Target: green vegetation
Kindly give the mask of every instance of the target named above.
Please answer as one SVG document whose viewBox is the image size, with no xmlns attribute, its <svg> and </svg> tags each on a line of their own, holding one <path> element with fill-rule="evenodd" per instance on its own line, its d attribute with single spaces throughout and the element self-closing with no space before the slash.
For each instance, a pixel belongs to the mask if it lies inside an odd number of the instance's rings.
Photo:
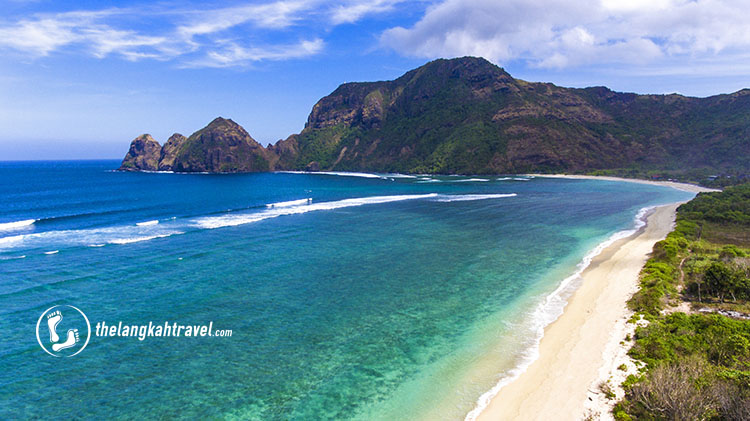
<svg viewBox="0 0 750 421">
<path fill-rule="evenodd" d="M 337 159 L 340 147 L 355 143 L 358 130 L 353 130 L 341 124 L 337 125 L 328 127 L 300 135 L 298 140 L 300 153 L 296 162 L 294 163 L 293 168 L 298 169 L 309 169 L 305 167 L 312 162 L 318 163 L 318 168 L 328 168 L 332 166 Z"/>
<path fill-rule="evenodd" d="M 742 224 L 750 226 L 750 184 L 739 186 L 725 190 L 722 195 L 710 195 L 702 194 L 698 198 L 682 206 L 681 211 L 684 218 L 698 221 L 703 220 L 725 224 Z"/>
<path fill-rule="evenodd" d="M 750 90 L 706 98 L 691 98 L 678 95 L 640 95 L 614 92 L 606 88 L 570 89 L 544 83 L 531 83 L 515 79 L 502 69 L 480 58 L 465 57 L 451 60 L 436 60 L 409 72 L 394 81 L 343 84 L 316 104 L 303 131 L 288 146 L 293 152 L 279 160 L 278 169 L 318 168 L 326 170 L 381 171 L 385 172 L 487 174 L 537 172 L 587 173 L 654 179 L 675 179 L 713 186 L 725 186 L 747 181 L 750 164 Z"/>
<path fill-rule="evenodd" d="M 750 320 L 743 319 L 750 311 L 750 252 L 746 245 L 715 240 L 728 238 L 714 234 L 733 232 L 738 239 L 750 232 L 750 183 L 728 188 L 720 193 L 701 193 L 695 199 L 679 208 L 676 229 L 655 246 L 653 255 L 641 272 L 641 288 L 628 303 L 636 312 L 635 319 L 645 318 L 649 324 L 637 327 L 634 345 L 630 351 L 632 357 L 646 364 L 637 376 L 630 376 L 623 385 L 627 397 L 614 408 L 615 419 L 623 420 L 750 420 Z M 701 311 L 690 314 L 668 311 L 670 307 L 685 301 Z M 734 319 L 718 313 L 733 314 L 739 318 Z M 708 240 L 704 234 L 708 232 L 713 234 Z"/>
<path fill-rule="evenodd" d="M 750 90 L 704 98 L 693 98 L 676 95 L 642 95 L 615 92 L 603 87 L 576 89 L 515 79 L 501 68 L 479 57 L 434 60 L 391 81 L 343 84 L 315 105 L 302 132 L 265 149 L 256 143 L 245 130 L 231 120 L 219 118 L 186 139 L 180 135 L 163 148 L 135 149 L 124 159 L 123 170 L 228 171 L 333 170 L 449 174 L 570 173 L 687 181 L 718 188 L 750 181 Z"/>
</svg>

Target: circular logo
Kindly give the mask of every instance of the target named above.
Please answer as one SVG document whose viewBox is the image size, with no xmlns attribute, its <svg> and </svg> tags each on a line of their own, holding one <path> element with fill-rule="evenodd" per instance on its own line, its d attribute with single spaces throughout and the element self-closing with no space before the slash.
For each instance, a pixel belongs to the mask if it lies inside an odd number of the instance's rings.
<svg viewBox="0 0 750 421">
<path fill-rule="evenodd" d="M 73 306 L 67 305 L 56 305 L 43 312 L 36 325 L 36 333 L 37 341 L 45 352 L 56 357 L 71 357 L 81 352 L 88 345 L 91 330 L 89 320 L 81 310 Z"/>
</svg>

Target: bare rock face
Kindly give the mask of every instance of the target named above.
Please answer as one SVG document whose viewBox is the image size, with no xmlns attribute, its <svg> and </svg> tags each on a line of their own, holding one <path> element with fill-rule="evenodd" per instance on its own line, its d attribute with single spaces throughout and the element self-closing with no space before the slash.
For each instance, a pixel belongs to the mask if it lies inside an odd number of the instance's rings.
<svg viewBox="0 0 750 421">
<path fill-rule="evenodd" d="M 533 172 L 584 172 L 596 170 L 615 170 L 629 174 L 663 170 L 679 173 L 699 169 L 716 173 L 726 171 L 746 174 L 750 158 L 750 119 L 750 90 L 704 98 L 693 98 L 676 95 L 643 95 L 616 92 L 604 87 L 577 89 L 515 79 L 501 68 L 481 58 L 465 57 L 447 60 L 438 58 L 391 81 L 345 83 L 316 103 L 302 132 L 278 143 L 271 149 L 282 152 L 276 165 L 278 169 L 316 169 L 331 171 L 375 171 L 386 172 L 486 174 Z"/>
<path fill-rule="evenodd" d="M 169 138 L 167 142 L 162 148 L 160 156 L 159 167 L 159 171 L 173 171 L 175 159 L 181 147 L 187 139 L 186 137 L 178 133 L 175 133 Z"/>
<path fill-rule="evenodd" d="M 204 128 L 194 133 L 188 138 L 178 133 L 173 134 L 162 148 L 150 135 L 143 135 L 133 140 L 129 151 L 119 170 L 130 171 L 218 172 L 259 172 L 272 171 L 279 158 L 272 148 L 266 149 L 252 138 L 240 125 L 229 119 L 218 117 Z"/>
<path fill-rule="evenodd" d="M 182 172 L 260 172 L 271 171 L 276 160 L 275 155 L 267 150 L 250 136 L 241 126 L 230 119 L 218 117 L 207 126 L 193 134 L 181 143 L 172 163 L 172 170 Z"/>
<path fill-rule="evenodd" d="M 577 89 L 513 79 L 505 70 L 479 57 L 434 60 L 391 81 L 345 83 L 315 104 L 302 131 L 265 149 L 234 121 L 220 117 L 187 138 L 175 133 L 162 148 L 148 134 L 135 139 L 120 169 L 125 170 L 157 170 L 187 172 L 254 172 L 280 170 L 375 171 L 385 172 L 487 174 L 534 172 L 586 172 L 596 170 L 615 170 L 629 174 L 649 172 L 653 170 L 731 172 L 745 174 L 750 164 L 750 90 L 704 98 L 691 98 L 678 95 L 643 95 L 616 92 L 604 87 Z"/>
<path fill-rule="evenodd" d="M 299 146 L 297 142 L 297 135 L 293 134 L 286 139 L 277 141 L 277 143 L 272 145 L 268 145 L 267 149 L 270 154 L 275 155 L 277 162 L 294 162 L 294 161 L 299 153 Z"/>
<path fill-rule="evenodd" d="M 157 171 L 159 166 L 159 162 L 161 154 L 161 145 L 148 134 L 143 134 L 132 141 L 128 152 L 123 160 L 119 170 L 126 171 Z"/>
</svg>

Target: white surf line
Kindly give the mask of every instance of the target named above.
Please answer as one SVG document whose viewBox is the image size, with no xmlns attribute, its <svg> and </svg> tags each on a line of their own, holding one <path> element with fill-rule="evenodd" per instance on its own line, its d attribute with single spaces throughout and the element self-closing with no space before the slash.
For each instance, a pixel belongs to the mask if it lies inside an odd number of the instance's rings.
<svg viewBox="0 0 750 421">
<path fill-rule="evenodd" d="M 128 244 L 139 242 L 146 241 L 159 238 L 171 237 L 169 236 L 183 234 L 183 232 L 174 232 L 172 233 L 155 235 L 134 237 L 121 238 L 117 239 L 113 239 L 108 242 L 110 244 L 115 244 L 119 245 Z"/>
<path fill-rule="evenodd" d="M 531 317 L 532 328 L 534 336 L 534 345 L 523 351 L 521 360 L 516 367 L 508 371 L 506 375 L 500 379 L 496 385 L 479 397 L 474 409 L 467 414 L 464 421 L 475 421 L 486 408 L 501 389 L 520 377 L 539 356 L 540 343 L 544 335 L 544 331 L 547 326 L 559 318 L 562 314 L 567 303 L 567 299 L 563 298 L 568 293 L 572 294 L 571 288 L 574 281 L 579 281 L 584 270 L 590 265 L 591 261 L 610 245 L 621 239 L 626 238 L 634 234 L 646 224 L 645 217 L 649 211 L 658 206 L 648 206 L 640 209 L 634 219 L 633 227 L 629 229 L 618 231 L 589 251 L 577 265 L 574 273 L 563 280 L 553 292 L 548 295 L 538 304 Z"/>
<path fill-rule="evenodd" d="M 29 219 L 25 220 L 4 223 L 0 223 L 0 231 L 13 230 L 33 225 L 37 221 L 34 219 Z"/>
<path fill-rule="evenodd" d="M 286 207 L 302 205 L 309 204 L 312 202 L 312 198 L 303 198 L 305 199 L 292 200 L 266 204 L 266 208 L 273 208 Z"/>
<path fill-rule="evenodd" d="M 507 194 L 475 194 L 453 195 L 440 195 L 433 201 L 440 202 L 472 201 L 492 199 L 514 197 L 518 195 L 515 193 L 509 193 Z"/>
<path fill-rule="evenodd" d="M 325 202 L 320 202 L 311 204 L 268 209 L 260 212 L 245 214 L 233 214 L 210 217 L 199 218 L 193 221 L 198 228 L 211 229 L 246 224 L 280 216 L 287 215 L 301 214 L 313 211 L 328 210 L 372 204 L 378 204 L 409 200 L 422 199 L 436 197 L 438 193 L 429 193 L 431 194 L 411 195 L 377 196 L 347 199 L 337 201 Z"/>
<path fill-rule="evenodd" d="M 277 171 L 277 173 L 299 174 L 314 175 L 322 175 L 345 176 L 367 178 L 376 178 L 380 179 L 387 178 L 387 176 L 383 176 L 376 174 L 370 173 L 348 172 L 322 171 Z"/>
<path fill-rule="evenodd" d="M 267 204 L 265 210 L 248 213 L 229 213 L 224 215 L 200 217 L 187 221 L 187 225 L 203 229 L 211 229 L 245 224 L 285 215 L 300 214 L 313 211 L 331 210 L 341 208 L 421 199 L 438 198 L 438 202 L 481 200 L 516 196 L 513 194 L 455 195 L 439 195 L 435 193 L 423 194 L 361 197 L 334 201 L 313 203 L 311 198 L 307 198 Z M 157 220 L 136 223 L 137 227 L 119 226 L 101 229 L 53 231 L 0 238 L 0 249 L 11 249 L 28 240 L 36 242 L 45 238 L 56 244 L 61 241 L 66 246 L 82 246 L 94 248 L 102 247 L 108 244 L 123 245 L 183 234 L 185 225 L 156 230 L 152 228 L 164 226 Z M 60 250 L 52 250 L 45 254 L 55 254 Z"/>
</svg>

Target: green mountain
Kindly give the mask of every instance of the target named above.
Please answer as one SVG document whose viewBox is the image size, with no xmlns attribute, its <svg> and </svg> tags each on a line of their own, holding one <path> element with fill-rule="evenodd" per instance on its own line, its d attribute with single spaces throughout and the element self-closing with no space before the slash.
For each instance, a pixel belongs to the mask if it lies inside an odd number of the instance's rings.
<svg viewBox="0 0 750 421">
<path fill-rule="evenodd" d="M 315 105 L 303 131 L 264 149 L 206 140 L 200 131 L 188 138 L 172 162 L 175 169 L 187 171 L 256 171 L 288 169 L 474 174 L 540 172 L 605 172 L 621 175 L 645 176 L 651 173 L 693 179 L 714 174 L 747 174 L 750 163 L 750 90 L 704 98 L 694 98 L 677 95 L 641 95 L 615 92 L 603 87 L 580 89 L 565 88 L 546 83 L 533 83 L 515 79 L 502 69 L 481 58 L 465 57 L 456 59 L 432 61 L 392 81 L 343 84 Z M 229 164 L 223 152 L 232 150 Z"/>
<path fill-rule="evenodd" d="M 281 154 L 281 165 L 290 168 L 411 172 L 416 173 L 460 173 L 579 172 L 603 169 L 670 170 L 704 169 L 721 172 L 750 169 L 750 90 L 707 98 L 691 98 L 678 95 L 642 95 L 618 93 L 602 87 L 579 89 L 562 88 L 548 83 L 532 83 L 512 78 L 507 72 L 483 59 L 467 57 L 450 60 L 437 60 L 409 72 L 394 81 L 345 84 L 315 104 L 304 131 L 274 146 L 275 151 L 285 147 L 286 154 Z"/>
<path fill-rule="evenodd" d="M 158 142 L 149 134 L 144 134 L 137 137 L 132 141 L 128 152 L 124 158 L 119 169 L 125 171 L 154 171 L 158 170 L 159 161 L 162 148 Z"/>
<path fill-rule="evenodd" d="M 175 132 L 163 147 L 148 134 L 142 135 L 132 141 L 130 149 L 123 161 L 120 170 L 133 171 L 147 171 L 152 170 L 186 172 L 258 172 L 271 171 L 277 160 L 276 156 L 257 142 L 238 124 L 231 120 L 218 117 L 207 126 L 187 138 Z"/>
</svg>

